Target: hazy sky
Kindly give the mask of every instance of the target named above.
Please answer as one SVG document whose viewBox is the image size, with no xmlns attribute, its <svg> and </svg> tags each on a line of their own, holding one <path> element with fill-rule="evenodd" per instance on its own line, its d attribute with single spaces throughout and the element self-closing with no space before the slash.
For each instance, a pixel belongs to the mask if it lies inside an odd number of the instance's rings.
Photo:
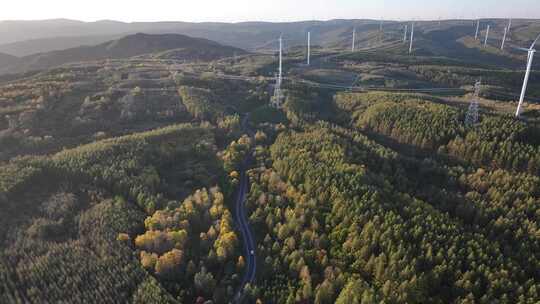
<svg viewBox="0 0 540 304">
<path fill-rule="evenodd" d="M 409 19 L 466 18 L 487 17 L 540 18 L 540 0 L 511 0 L 507 1 L 495 0 L 303 0 L 156 0 L 149 1 L 131 0 L 5 0 L 0 9 L 0 20 L 18 20 L 64 18 L 92 21 L 106 19 L 125 21 L 241 21 L 291 21 L 313 19 L 325 20 L 338 18 Z"/>
</svg>

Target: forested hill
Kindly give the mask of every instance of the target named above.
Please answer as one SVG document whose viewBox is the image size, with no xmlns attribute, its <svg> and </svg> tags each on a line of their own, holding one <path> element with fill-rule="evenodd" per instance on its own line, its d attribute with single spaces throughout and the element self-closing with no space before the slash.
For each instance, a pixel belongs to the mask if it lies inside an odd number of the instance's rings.
<svg viewBox="0 0 540 304">
<path fill-rule="evenodd" d="M 176 34 L 166 34 L 152 35 L 139 33 L 110 41 L 94 46 L 83 46 L 69 49 L 37 54 L 24 57 L 5 66 L 0 72 L 9 73 L 15 73 L 36 70 L 41 70 L 60 65 L 65 63 L 106 59 L 112 59 L 127 58 L 139 55 L 174 50 L 180 50 L 167 58 L 181 60 L 213 60 L 225 57 L 232 57 L 235 53 L 240 55 L 246 52 L 237 48 L 221 45 L 213 41 Z"/>
<path fill-rule="evenodd" d="M 278 64 L 273 55 L 251 54 L 207 62 L 193 61 L 171 64 L 167 57 L 185 54 L 181 47 L 123 59 L 67 64 L 0 84 L 0 302 L 14 303 L 170 303 L 225 304 L 238 300 L 239 304 L 364 304 L 369 303 L 540 304 L 540 107 L 529 101 L 540 93 L 534 71 L 521 119 L 515 119 L 515 98 L 523 81 L 523 71 L 475 65 L 459 60 L 423 54 L 396 55 L 406 47 L 399 42 L 400 49 L 378 48 L 345 53 L 316 49 L 312 66 L 305 66 L 304 53 L 288 54 L 284 62 L 283 107 L 269 107 Z M 471 101 L 478 101 L 478 121 L 465 124 Z M 473 95 L 471 85 L 482 76 L 482 87 Z M 507 99 L 490 99 L 501 94 Z"/>
<path fill-rule="evenodd" d="M 172 199 L 186 196 L 196 188 L 217 183 L 220 173 L 213 145 L 214 139 L 211 129 L 192 125 L 175 125 L 168 128 L 95 143 L 42 158 L 28 158 L 2 166 L 0 176 L 0 208 L 2 216 L 0 264 L 0 294 L 6 303 L 27 302 L 63 302 L 82 303 L 95 301 L 144 303 L 169 300 L 174 301 L 140 265 L 131 252 L 129 237 L 143 230 L 145 214 L 173 203 Z M 162 269 L 172 267 L 163 261 Z M 185 250 L 185 259 L 190 254 Z"/>
<path fill-rule="evenodd" d="M 472 129 L 463 125 L 464 113 L 457 108 L 442 103 L 440 99 L 422 95 L 373 93 L 365 94 L 342 93 L 334 99 L 343 120 L 334 120 L 340 124 L 316 121 L 325 111 L 320 112 L 313 107 L 321 96 L 312 92 L 308 103 L 301 93 L 288 100 L 287 109 L 300 125 L 295 129 L 282 132 L 270 146 L 258 149 L 259 163 L 251 172 L 252 184 L 249 202 L 252 223 L 257 228 L 260 244 L 260 258 L 264 259 L 258 292 L 269 302 L 288 303 L 535 303 L 540 300 L 539 212 L 540 164 L 537 128 L 505 116 L 482 114 L 480 124 Z"/>
<path fill-rule="evenodd" d="M 378 44 L 381 40 L 390 39 L 400 40 L 403 36 L 403 28 L 406 23 L 410 27 L 410 22 L 400 22 L 388 20 L 383 21 L 383 35 L 381 36 L 379 20 L 367 20 L 363 19 L 289 22 L 284 23 L 258 22 L 224 23 L 154 22 L 142 22 L 128 23 L 112 21 L 83 22 L 72 20 L 12 21 L 0 21 L 0 51 L 20 57 L 33 54 L 76 47 L 83 45 L 94 45 L 123 36 L 140 32 L 155 34 L 173 33 L 208 39 L 224 44 L 250 50 L 264 49 L 275 50 L 277 44 L 268 44 L 269 41 L 276 40 L 282 33 L 287 40 L 286 47 L 306 44 L 306 32 L 311 31 L 313 44 L 325 47 L 337 47 L 350 49 L 353 28 L 357 29 L 357 41 L 360 47 Z M 430 34 L 436 34 L 439 30 L 438 37 L 443 38 L 448 42 L 459 42 L 461 51 L 468 51 L 463 47 L 464 43 L 469 46 L 474 37 L 476 25 L 473 20 L 442 20 L 439 25 L 439 21 L 417 21 L 415 27 L 417 38 L 425 38 L 432 43 L 430 50 L 441 50 L 440 41 L 431 40 Z M 538 31 L 538 20 L 524 19 L 514 19 L 508 43 L 524 46 L 528 45 Z M 502 19 L 482 19 L 480 27 L 480 37 L 484 36 L 488 23 L 491 27 L 489 43 L 493 48 L 490 52 L 499 48 L 504 28 L 509 21 Z"/>
</svg>

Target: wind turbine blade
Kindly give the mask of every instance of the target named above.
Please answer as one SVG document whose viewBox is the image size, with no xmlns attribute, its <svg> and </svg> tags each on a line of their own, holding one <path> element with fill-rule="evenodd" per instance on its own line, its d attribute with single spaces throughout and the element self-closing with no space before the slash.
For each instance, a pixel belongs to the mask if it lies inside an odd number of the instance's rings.
<svg viewBox="0 0 540 304">
<path fill-rule="evenodd" d="M 540 38 L 540 35 L 538 35 L 538 36 L 534 41 L 531 46 L 530 49 L 534 49 L 534 47 L 537 42 Z"/>
<path fill-rule="evenodd" d="M 524 51 L 528 52 L 530 49 L 518 47 L 513 47 L 513 49 Z"/>
</svg>

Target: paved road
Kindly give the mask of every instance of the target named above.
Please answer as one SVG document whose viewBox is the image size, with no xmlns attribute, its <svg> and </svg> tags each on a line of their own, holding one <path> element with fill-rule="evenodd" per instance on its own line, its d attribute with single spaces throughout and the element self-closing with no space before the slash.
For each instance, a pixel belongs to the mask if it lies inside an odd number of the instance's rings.
<svg viewBox="0 0 540 304">
<path fill-rule="evenodd" d="M 254 282 L 256 273 L 256 248 L 252 232 L 250 228 L 245 208 L 246 197 L 249 192 L 249 178 L 246 172 L 246 170 L 250 161 L 250 156 L 248 155 L 241 165 L 239 185 L 235 205 L 235 212 L 236 224 L 242 235 L 244 247 L 244 256 L 246 260 L 246 265 L 244 274 L 238 291 L 235 297 L 234 303 L 241 303 L 245 286 Z M 242 119 L 242 128 L 253 138 L 253 134 L 247 127 L 248 114 Z"/>
</svg>

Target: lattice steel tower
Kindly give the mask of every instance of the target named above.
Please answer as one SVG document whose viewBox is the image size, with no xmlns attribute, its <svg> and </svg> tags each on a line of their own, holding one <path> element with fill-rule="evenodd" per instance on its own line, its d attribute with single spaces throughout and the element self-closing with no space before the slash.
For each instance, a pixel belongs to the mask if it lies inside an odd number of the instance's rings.
<svg viewBox="0 0 540 304">
<path fill-rule="evenodd" d="M 276 108 L 281 108 L 283 99 L 283 96 L 281 88 L 282 80 L 282 45 L 283 47 L 282 40 L 282 36 L 280 36 L 279 41 L 279 69 L 274 90 L 274 96 L 273 96 L 271 101 L 271 105 Z"/>
<path fill-rule="evenodd" d="M 477 81 L 475 85 L 475 90 L 473 100 L 472 100 L 470 105 L 466 116 L 465 125 L 468 127 L 473 127 L 478 123 L 479 111 L 479 105 L 478 101 L 481 87 L 481 82 Z"/>
</svg>

